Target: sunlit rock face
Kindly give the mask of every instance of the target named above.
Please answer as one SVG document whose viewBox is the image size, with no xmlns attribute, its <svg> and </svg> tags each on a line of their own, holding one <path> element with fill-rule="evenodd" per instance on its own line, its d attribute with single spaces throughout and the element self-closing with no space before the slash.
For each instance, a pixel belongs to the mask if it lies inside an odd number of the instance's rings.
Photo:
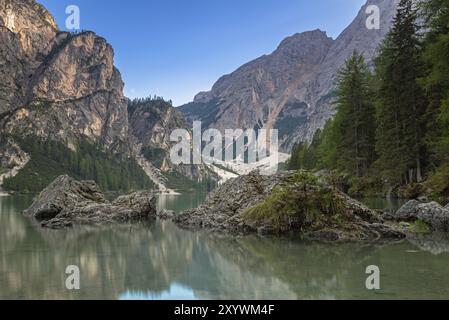
<svg viewBox="0 0 449 320">
<path fill-rule="evenodd" d="M 27 86 L 29 79 L 43 61 L 45 57 L 50 51 L 55 37 L 58 31 L 56 24 L 53 18 L 46 9 L 34 1 L 30 0 L 0 0 L 0 80 L 0 112 L 8 111 L 18 104 L 24 104 Z"/>
<path fill-rule="evenodd" d="M 279 130 L 279 136 L 283 151 L 289 151 L 296 142 L 311 139 L 317 129 L 322 128 L 335 113 L 333 105 L 333 94 L 337 72 L 355 49 L 362 53 L 370 65 L 381 42 L 391 27 L 398 0 L 368 0 L 366 4 L 362 7 L 354 21 L 335 40 L 326 36 L 325 32 L 317 30 L 294 35 L 284 40 L 272 54 L 261 57 L 241 67 L 234 72 L 219 79 L 210 92 L 199 93 L 195 98 L 194 102 L 181 107 L 182 112 L 190 121 L 201 120 L 205 129 L 210 128 L 224 129 L 229 128 L 275 128 Z M 380 11 L 380 30 L 366 28 L 366 22 L 370 15 L 366 11 L 369 5 L 376 5 Z"/>
<path fill-rule="evenodd" d="M 75 35 L 59 31 L 53 18 L 41 5 L 32 0 L 0 0 L 0 68 L 0 109 L 2 125 L 7 133 L 23 136 L 30 135 L 58 140 L 70 147 L 79 139 L 87 139 L 114 152 L 130 153 L 127 106 L 123 94 L 124 85 L 119 72 L 114 66 L 114 53 L 112 47 L 102 38 L 91 32 L 86 32 Z"/>
</svg>

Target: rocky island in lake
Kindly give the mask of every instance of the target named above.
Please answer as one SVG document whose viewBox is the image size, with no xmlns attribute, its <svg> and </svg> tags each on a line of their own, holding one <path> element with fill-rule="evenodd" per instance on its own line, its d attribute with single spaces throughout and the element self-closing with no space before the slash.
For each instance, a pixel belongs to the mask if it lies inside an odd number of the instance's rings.
<svg viewBox="0 0 449 320">
<path fill-rule="evenodd" d="M 107 200 L 94 181 L 78 181 L 66 175 L 59 177 L 55 180 L 43 191 L 35 199 L 31 207 L 23 212 L 24 214 L 33 217 L 39 221 L 43 227 L 60 228 L 71 227 L 75 225 L 101 225 L 115 223 L 124 223 L 155 218 L 156 214 L 156 195 L 153 191 L 145 192 L 137 192 L 127 195 L 121 196 L 111 202 Z"/>
<path fill-rule="evenodd" d="M 310 239 L 332 241 L 370 241 L 384 239 L 395 239 L 402 238 L 406 235 L 391 226 L 386 224 L 377 211 L 372 210 L 333 187 L 321 181 L 313 175 L 306 172 L 285 172 L 270 176 L 262 175 L 257 171 L 227 182 L 210 194 L 204 203 L 196 209 L 189 210 L 178 216 L 174 220 L 179 226 L 196 229 L 202 228 L 224 233 L 239 234 L 258 233 L 263 235 L 272 234 L 298 234 Z"/>
</svg>

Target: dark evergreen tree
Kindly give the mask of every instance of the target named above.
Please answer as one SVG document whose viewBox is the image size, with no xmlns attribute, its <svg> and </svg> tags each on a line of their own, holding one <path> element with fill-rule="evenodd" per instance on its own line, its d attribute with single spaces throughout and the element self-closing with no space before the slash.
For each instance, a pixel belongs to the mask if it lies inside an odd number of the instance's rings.
<svg viewBox="0 0 449 320">
<path fill-rule="evenodd" d="M 449 162 L 449 0 L 427 0 L 421 2 L 421 15 L 425 24 L 426 34 L 424 43 L 425 47 L 424 52 L 424 59 L 427 69 L 427 73 L 422 79 L 422 83 L 428 99 L 427 118 L 427 144 L 431 153 L 431 160 L 433 165 L 438 166 L 445 162 Z"/>
<path fill-rule="evenodd" d="M 355 51 L 351 57 L 347 60 L 344 67 L 339 71 L 337 85 L 337 106 L 338 110 L 332 127 L 333 133 L 331 138 L 338 151 L 335 156 L 337 169 L 357 177 L 364 176 L 375 159 L 375 120 L 374 118 L 375 110 L 373 102 L 374 93 L 371 86 L 371 74 L 366 64 L 362 55 Z"/>
<path fill-rule="evenodd" d="M 422 74 L 422 54 L 418 32 L 419 28 L 417 24 L 417 13 L 412 0 L 401 0 L 392 30 L 388 34 L 381 48 L 380 54 L 376 61 L 376 69 L 378 84 L 377 119 L 378 123 L 376 150 L 379 156 L 377 164 L 391 183 L 409 183 L 422 181 L 422 168 L 425 157 L 424 139 L 425 131 L 424 117 L 426 106 L 423 93 L 417 80 Z"/>
</svg>

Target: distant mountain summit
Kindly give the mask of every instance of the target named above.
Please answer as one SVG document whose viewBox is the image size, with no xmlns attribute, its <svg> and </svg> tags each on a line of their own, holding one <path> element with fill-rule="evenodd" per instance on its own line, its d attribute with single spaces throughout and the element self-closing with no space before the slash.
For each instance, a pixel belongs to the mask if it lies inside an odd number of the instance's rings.
<svg viewBox="0 0 449 320">
<path fill-rule="evenodd" d="M 362 7 L 354 21 L 346 28 L 336 40 L 327 37 L 325 32 L 317 30 L 300 33 L 286 38 L 272 54 L 263 56 L 244 65 L 232 73 L 221 78 L 215 83 L 211 91 L 198 93 L 193 102 L 179 108 L 188 121 L 202 120 L 204 129 L 211 128 L 222 130 L 229 128 L 241 128 L 246 129 L 257 128 L 278 128 L 283 151 L 289 151 L 296 142 L 311 139 L 317 129 L 321 128 L 336 113 L 332 106 L 334 85 L 337 72 L 352 53 L 356 49 L 364 55 L 368 63 L 371 63 L 381 42 L 391 27 L 399 0 L 368 0 L 366 4 Z M 365 26 L 369 15 L 366 10 L 371 4 L 380 8 L 380 30 L 370 30 Z"/>
</svg>

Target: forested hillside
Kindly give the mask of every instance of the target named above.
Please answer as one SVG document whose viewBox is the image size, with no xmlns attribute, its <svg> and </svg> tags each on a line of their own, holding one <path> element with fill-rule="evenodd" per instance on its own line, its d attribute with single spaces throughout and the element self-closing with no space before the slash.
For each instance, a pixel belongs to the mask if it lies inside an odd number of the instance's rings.
<svg viewBox="0 0 449 320">
<path fill-rule="evenodd" d="M 29 192 L 34 193 L 39 192 L 60 175 L 68 174 L 73 177 L 84 180 L 95 180 L 103 190 L 114 191 L 124 191 L 146 189 L 152 189 L 154 185 L 144 172 L 133 159 L 114 154 L 104 150 L 100 150 L 98 146 L 86 141 L 81 141 L 76 145 L 76 150 L 72 150 L 58 142 L 50 140 L 46 141 L 31 137 L 23 139 L 15 137 L 23 150 L 31 156 L 29 161 L 26 165 L 16 176 L 4 180 L 4 187 L 9 190 L 25 193 Z"/>
</svg>

